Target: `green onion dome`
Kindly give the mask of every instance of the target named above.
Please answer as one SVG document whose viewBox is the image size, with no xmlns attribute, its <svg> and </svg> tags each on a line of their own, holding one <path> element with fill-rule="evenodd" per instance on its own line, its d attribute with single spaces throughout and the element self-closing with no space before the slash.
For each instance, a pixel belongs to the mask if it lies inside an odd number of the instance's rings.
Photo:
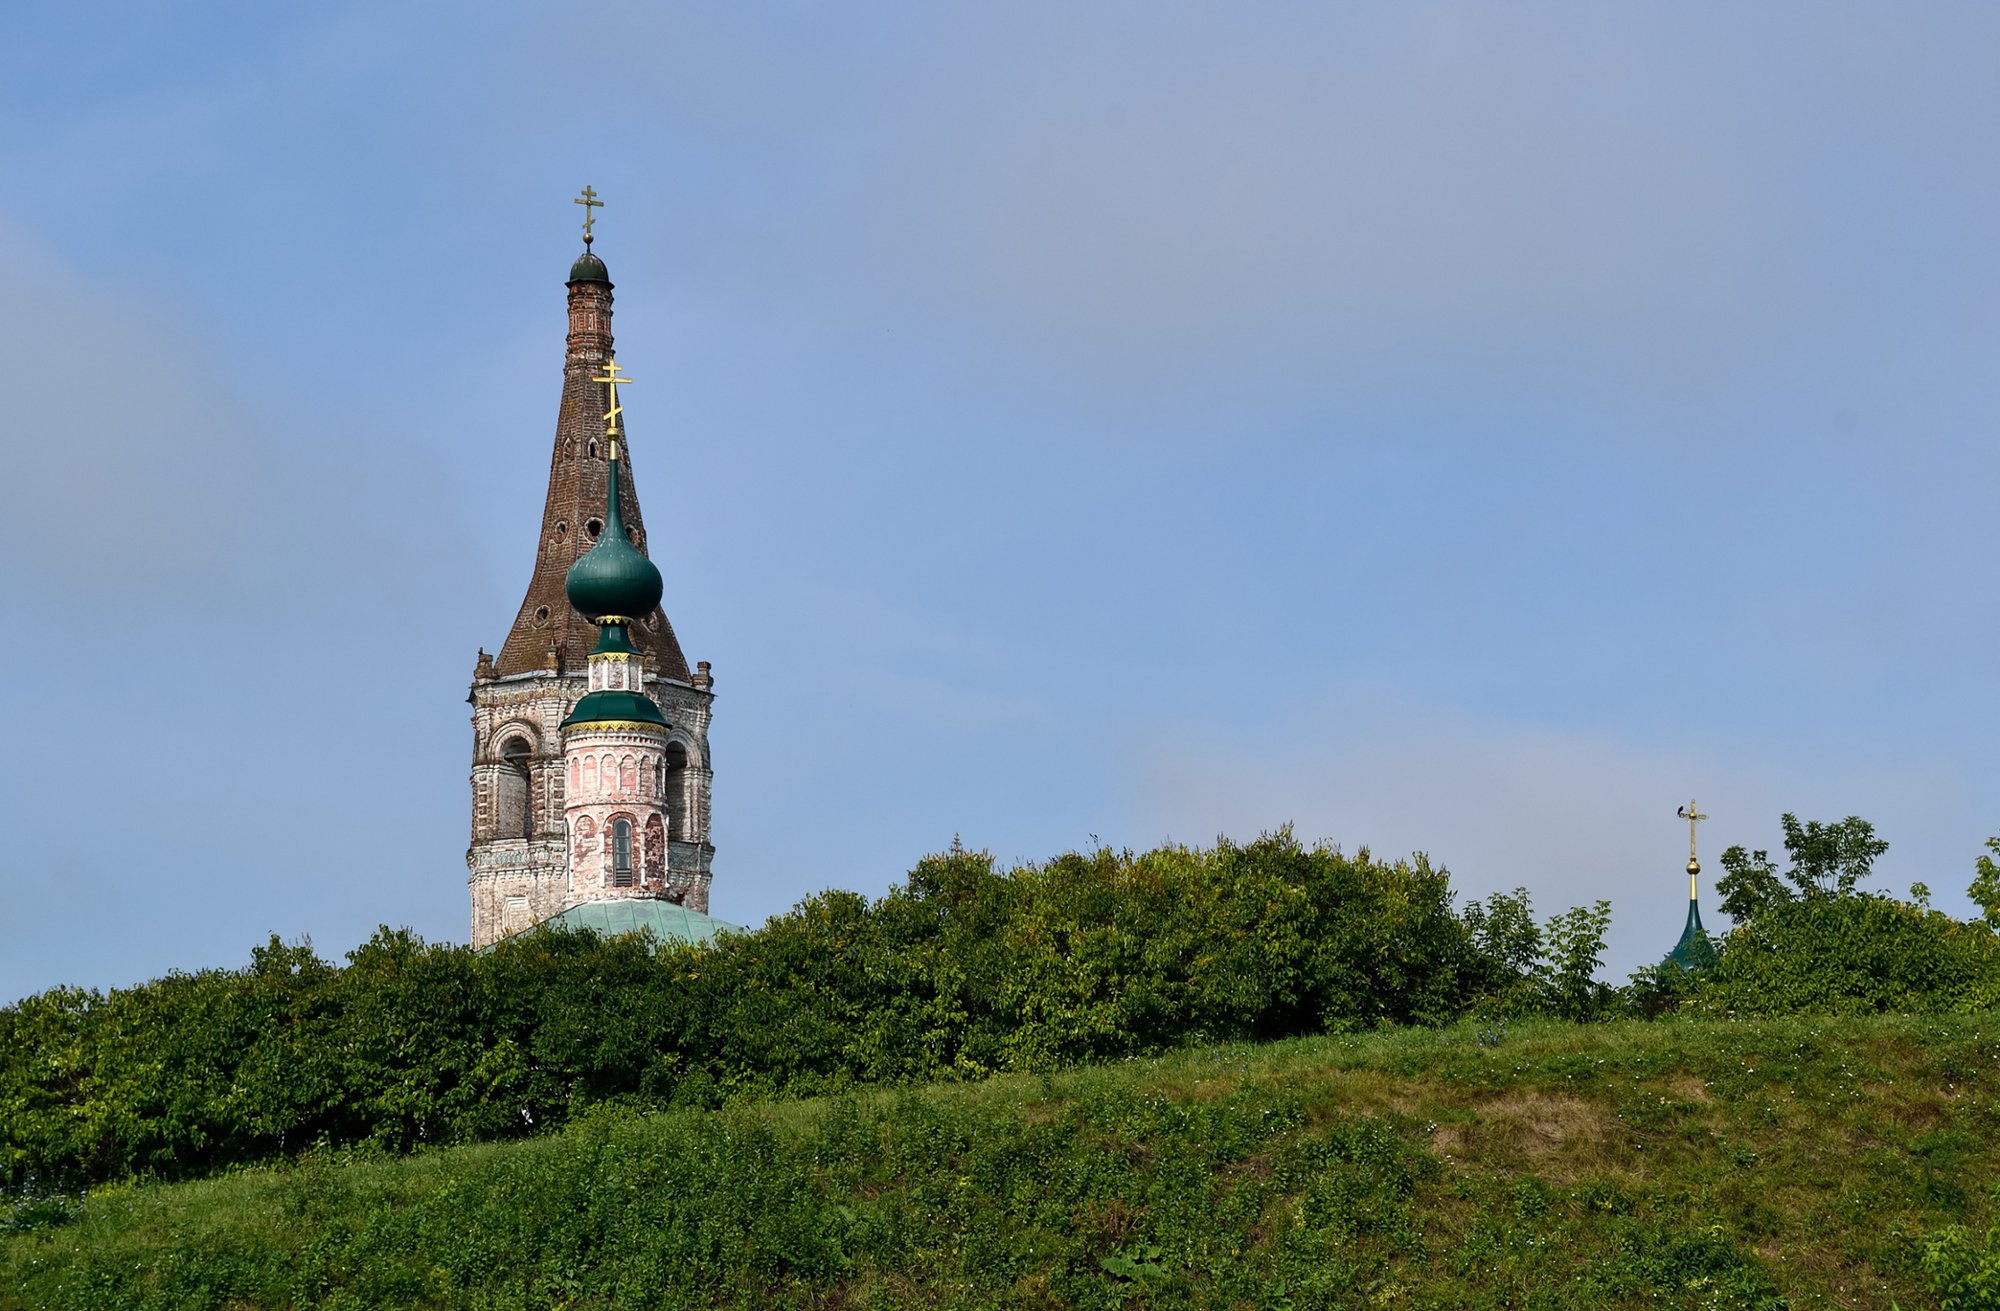
<svg viewBox="0 0 2000 1311">
<path fill-rule="evenodd" d="M 670 725 L 654 701 L 641 693 L 622 690 L 601 690 L 586 694 L 560 726 L 564 729 L 608 721 L 655 725 L 664 732 Z"/>
<path fill-rule="evenodd" d="M 573 608 L 594 623 L 602 616 L 621 616 L 631 621 L 647 615 L 660 603 L 664 582 L 658 568 L 629 541 L 622 520 L 618 487 L 618 463 L 614 460 L 608 466 L 609 485 L 606 521 L 598 541 L 588 553 L 574 563 L 566 577 L 565 591 Z"/>
<path fill-rule="evenodd" d="M 611 285 L 606 266 L 601 259 L 587 249 L 573 264 L 568 280 L 572 284 L 582 282 L 596 282 Z"/>
</svg>

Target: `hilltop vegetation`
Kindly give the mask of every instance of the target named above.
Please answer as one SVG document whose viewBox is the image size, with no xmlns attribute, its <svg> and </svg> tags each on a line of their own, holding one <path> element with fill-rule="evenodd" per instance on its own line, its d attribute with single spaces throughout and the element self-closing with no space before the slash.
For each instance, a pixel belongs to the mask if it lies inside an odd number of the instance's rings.
<svg viewBox="0 0 2000 1311">
<path fill-rule="evenodd" d="M 1596 981 L 1609 905 L 1575 908 L 1538 925 L 1522 892 L 1454 909 L 1448 876 L 1423 861 L 1388 862 L 1303 846 L 1284 833 L 1244 846 L 1066 855 L 1043 865 L 998 871 L 989 857 L 957 849 L 923 861 L 903 886 L 878 901 L 828 891 L 754 931 L 702 947 L 539 931 L 482 954 L 385 929 L 339 967 L 274 938 L 244 970 L 176 975 L 107 995 L 61 988 L 0 1009 L 0 1183 L 19 1197 L 139 1178 L 181 1180 L 315 1150 L 402 1151 L 547 1133 L 593 1107 L 692 1108 L 1064 1068 L 1209 1044 L 1451 1022 L 1471 1013 L 1592 1020 L 1623 1013 L 1782 1014 L 1978 1011 L 2000 1000 L 2000 943 L 1987 923 L 1969 923 L 1794 871 L 1804 895 L 1765 893 L 1754 919 L 1726 940 L 1711 971 L 1648 971 L 1623 991 Z M 1731 852 L 1735 865 L 1769 874 L 1768 857 Z M 1842 850 L 1870 850 L 1848 821 Z"/>
<path fill-rule="evenodd" d="M 1719 889 L 1744 922 L 1695 963 L 1644 970 L 1624 989 L 1599 982 L 1606 902 L 1536 921 L 1524 892 L 1457 907 L 1442 869 L 1300 846 L 1285 832 L 1246 846 L 1075 854 L 1009 871 L 960 848 L 926 860 L 887 898 L 823 893 L 757 930 L 701 947 L 540 930 L 482 954 L 385 930 L 338 966 L 274 938 L 244 970 L 177 975 L 106 995 L 62 988 L 0 1010 L 0 1219 L 9 1223 L 0 1311 L 21 1307 L 524 1307 L 753 1305 L 1320 1306 L 1912 1306 L 1927 1287 L 1951 1310 L 2000 1305 L 2000 1231 L 1990 1238 L 1994 1063 L 2000 1056 L 2000 869 L 1983 857 L 1972 890 L 1988 919 L 1968 923 L 1857 887 L 1881 844 L 1862 821 L 1801 825 L 1785 817 L 1791 867 L 1733 848 Z"/>
<path fill-rule="evenodd" d="M 958 850 L 923 861 L 902 888 L 875 902 L 841 891 L 818 895 L 759 931 L 700 948 L 542 931 L 481 954 L 385 930 L 337 968 L 302 947 L 260 947 L 249 969 L 174 976 L 106 995 L 59 989 L 0 1011 L 0 1166 L 10 1184 L 71 1187 L 135 1177 L 186 1178 L 308 1149 L 366 1144 L 386 1151 L 529 1135 L 557 1127 L 589 1106 L 685 1107 L 1070 1066 L 1216 1041 L 1451 1021 L 1476 998 L 1522 985 L 1535 960 L 1507 953 L 1509 935 L 1536 931 L 1523 905 L 1469 920 L 1452 912 L 1447 875 L 1425 865 L 1308 849 L 1283 835 L 1243 847 L 1079 855 L 1003 873 L 985 856 Z"/>
<path fill-rule="evenodd" d="M 586 1115 L 556 1136 L 373 1161 L 336 1153 L 215 1180 L 99 1190 L 68 1224 L 0 1240 L 0 1309 L 769 1307 L 1501 1308 L 1919 1306 L 1993 1272 L 1971 1238 L 1992 1217 L 2000 1015 L 1958 1019 L 1708 1020 L 1478 1023 L 1217 1047 L 1072 1071 L 701 1111 Z"/>
</svg>

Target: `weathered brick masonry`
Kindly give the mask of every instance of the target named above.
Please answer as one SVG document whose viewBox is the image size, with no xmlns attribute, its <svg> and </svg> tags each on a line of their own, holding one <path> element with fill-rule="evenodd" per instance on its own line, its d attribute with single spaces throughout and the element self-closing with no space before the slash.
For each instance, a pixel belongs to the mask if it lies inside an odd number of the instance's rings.
<svg viewBox="0 0 2000 1311">
<path fill-rule="evenodd" d="M 568 605 L 563 584 L 570 566 L 593 545 L 603 519 L 606 496 L 607 463 L 603 440 L 606 388 L 593 380 L 612 357 L 612 285 L 607 282 L 577 282 L 569 285 L 569 326 L 563 388 L 535 568 L 524 601 L 493 668 L 500 677 L 546 669 L 553 654 L 558 669 L 583 669 L 597 630 Z M 630 637 L 665 677 L 688 681 L 691 672 L 672 627 L 660 608 L 634 623 Z M 636 547 L 650 555 L 635 485 L 631 446 L 622 434 L 624 472 L 620 503 Z"/>
<path fill-rule="evenodd" d="M 571 798 L 560 725 L 589 689 L 588 657 L 599 631 L 570 605 L 564 586 L 566 574 L 602 530 L 606 501 L 605 386 L 595 381 L 612 357 L 611 283 L 585 279 L 569 283 L 569 330 L 562 397 L 534 571 L 522 606 L 497 659 L 480 654 L 469 699 L 473 707 L 472 828 L 468 859 L 472 944 L 481 947 L 585 900 L 606 897 L 664 897 L 706 913 L 713 851 L 710 835 L 711 768 L 707 734 L 714 695 L 706 662 L 691 671 L 673 629 L 660 607 L 630 625 L 630 640 L 644 655 L 641 687 L 672 725 L 664 740 L 604 742 L 604 751 L 620 761 L 630 753 L 634 776 Z M 596 829 L 629 812 L 636 820 L 630 885 L 622 887 L 610 875 L 610 853 Z M 635 547 L 650 554 L 631 474 L 630 444 L 621 431 L 620 509 Z M 565 811 L 592 816 L 588 838 L 571 832 Z M 596 737 L 573 744 L 595 755 Z M 642 754 L 651 775 L 639 775 Z"/>
</svg>

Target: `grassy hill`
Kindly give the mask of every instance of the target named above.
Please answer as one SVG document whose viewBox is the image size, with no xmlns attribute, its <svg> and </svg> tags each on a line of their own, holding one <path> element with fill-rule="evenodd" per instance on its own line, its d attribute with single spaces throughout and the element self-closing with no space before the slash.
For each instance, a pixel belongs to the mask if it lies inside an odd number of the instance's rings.
<svg viewBox="0 0 2000 1311">
<path fill-rule="evenodd" d="M 1935 1306 L 1923 1252 L 1954 1224 L 1983 1232 L 1994 1208 L 2000 1014 L 1812 1020 L 1481 1024 L 1236 1045 L 1037 1076 L 623 1117 L 601 1111 L 550 1137 L 371 1160 L 350 1156 L 196 1182 L 100 1189 L 71 1218 L 0 1238 L 0 1311 L 28 1308 L 899 1306 L 1142 1307 L 1524 1307 Z"/>
</svg>

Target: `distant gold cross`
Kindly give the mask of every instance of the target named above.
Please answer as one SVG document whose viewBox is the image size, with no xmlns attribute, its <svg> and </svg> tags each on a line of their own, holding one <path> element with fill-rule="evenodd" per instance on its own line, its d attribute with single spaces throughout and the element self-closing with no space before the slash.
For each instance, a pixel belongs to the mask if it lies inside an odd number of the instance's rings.
<svg viewBox="0 0 2000 1311">
<path fill-rule="evenodd" d="M 1690 899 L 1695 900 L 1695 878 L 1699 871 L 1698 861 L 1696 857 L 1696 825 L 1709 817 L 1698 812 L 1696 802 L 1692 799 L 1687 805 L 1679 809 L 1678 815 L 1688 821 L 1690 826 L 1690 859 L 1687 867 L 1690 878 Z"/>
<path fill-rule="evenodd" d="M 634 380 L 617 376 L 620 370 L 613 357 L 607 364 L 605 376 L 593 378 L 592 381 L 607 385 L 610 409 L 603 415 L 607 425 L 607 437 L 610 442 L 610 459 L 616 460 L 616 443 L 618 428 L 617 417 L 623 413 L 616 390 L 620 384 L 629 384 Z"/>
<path fill-rule="evenodd" d="M 586 206 L 586 220 L 584 226 L 584 238 L 587 245 L 593 240 L 592 229 L 594 222 L 594 208 L 603 207 L 603 202 L 596 199 L 597 193 L 587 185 L 583 190 L 581 197 L 573 200 L 573 203 Z"/>
</svg>

